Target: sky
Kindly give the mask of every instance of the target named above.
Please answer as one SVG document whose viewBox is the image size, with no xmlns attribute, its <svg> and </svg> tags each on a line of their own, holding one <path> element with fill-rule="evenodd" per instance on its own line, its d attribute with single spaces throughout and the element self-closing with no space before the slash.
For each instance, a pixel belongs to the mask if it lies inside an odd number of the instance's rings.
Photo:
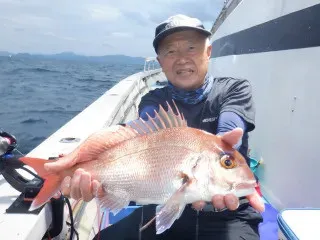
<svg viewBox="0 0 320 240">
<path fill-rule="evenodd" d="M 50 54 L 58 53 L 67 51 L 82 55 L 93 56 L 120 54 L 131 56 L 150 57 L 155 56 L 152 44 L 155 28 L 158 24 L 172 15 L 183 14 L 198 18 L 203 22 L 206 29 L 210 30 L 223 5 L 224 0 L 100 0 L 0 0 L 0 51 L 8 51 L 14 53 L 20 52 Z"/>
</svg>

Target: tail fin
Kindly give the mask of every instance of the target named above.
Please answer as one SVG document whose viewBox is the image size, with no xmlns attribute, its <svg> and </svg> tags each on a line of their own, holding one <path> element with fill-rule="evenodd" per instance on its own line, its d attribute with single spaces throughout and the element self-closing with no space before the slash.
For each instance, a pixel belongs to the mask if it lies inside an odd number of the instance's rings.
<svg viewBox="0 0 320 240">
<path fill-rule="evenodd" d="M 49 160 L 37 158 L 25 157 L 20 158 L 20 160 L 25 164 L 33 168 L 41 178 L 43 178 L 44 182 L 43 186 L 33 201 L 28 211 L 32 211 L 40 207 L 46 203 L 56 194 L 59 189 L 60 186 L 63 179 L 62 179 L 61 175 L 49 172 L 47 172 L 44 168 L 44 164 L 49 162 L 52 161 L 52 162 L 57 160 Z"/>
</svg>

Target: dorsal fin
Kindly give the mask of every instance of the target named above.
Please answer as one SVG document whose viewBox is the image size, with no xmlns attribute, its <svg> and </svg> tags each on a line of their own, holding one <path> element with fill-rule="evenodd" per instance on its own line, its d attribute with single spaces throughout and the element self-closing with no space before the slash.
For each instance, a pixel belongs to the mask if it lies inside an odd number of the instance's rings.
<svg viewBox="0 0 320 240">
<path fill-rule="evenodd" d="M 119 125 L 115 125 L 109 127 L 103 128 L 92 134 L 80 145 L 69 155 L 62 157 L 61 161 L 62 161 L 71 157 L 74 160 L 66 160 L 68 162 L 72 165 L 73 162 L 79 162 L 95 160 L 97 157 L 99 155 L 108 149 L 126 140 L 139 136 L 139 133 L 134 129 L 126 127 Z"/>
<path fill-rule="evenodd" d="M 132 121 L 126 124 L 126 126 L 117 125 L 101 129 L 90 136 L 79 146 L 70 154 L 62 158 L 60 161 L 66 161 L 66 166 L 75 162 L 80 163 L 78 162 L 89 161 L 96 159 L 98 155 L 110 148 L 122 142 L 136 137 L 142 135 L 158 131 L 162 129 L 172 128 L 179 127 L 187 127 L 187 122 L 184 117 L 179 111 L 176 105 L 173 100 L 173 102 L 177 114 L 176 115 L 167 101 L 167 105 L 168 111 L 167 111 L 159 104 L 159 112 L 155 111 L 155 117 L 153 118 L 148 115 L 148 120 L 144 121 L 141 117 L 137 120 Z M 72 160 L 67 160 L 68 158 L 72 158 Z"/>
<path fill-rule="evenodd" d="M 141 134 L 147 134 L 149 133 L 158 131 L 162 129 L 172 128 L 179 127 L 185 127 L 187 126 L 187 122 L 184 117 L 180 112 L 177 107 L 174 101 L 172 101 L 176 110 L 177 114 L 176 115 L 168 102 L 167 103 L 166 101 L 168 110 L 166 111 L 160 103 L 158 112 L 154 109 L 155 115 L 153 119 L 147 112 L 148 119 L 145 122 L 140 116 L 140 118 L 129 123 L 128 124 L 129 126 L 133 128 Z"/>
</svg>

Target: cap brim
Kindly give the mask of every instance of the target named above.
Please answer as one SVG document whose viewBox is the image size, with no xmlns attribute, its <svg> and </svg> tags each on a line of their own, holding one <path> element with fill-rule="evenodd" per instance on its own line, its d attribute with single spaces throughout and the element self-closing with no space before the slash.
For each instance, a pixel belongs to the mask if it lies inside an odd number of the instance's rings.
<svg viewBox="0 0 320 240">
<path fill-rule="evenodd" d="M 176 27 L 168 29 L 162 32 L 156 36 L 153 42 L 153 45 L 156 52 L 157 52 L 158 48 L 158 46 L 161 40 L 162 40 L 169 35 L 173 33 L 185 30 L 194 30 L 198 32 L 203 34 L 208 37 L 209 36 L 211 35 L 211 32 L 202 28 L 192 27 L 184 26 L 180 26 L 182 27 Z"/>
</svg>

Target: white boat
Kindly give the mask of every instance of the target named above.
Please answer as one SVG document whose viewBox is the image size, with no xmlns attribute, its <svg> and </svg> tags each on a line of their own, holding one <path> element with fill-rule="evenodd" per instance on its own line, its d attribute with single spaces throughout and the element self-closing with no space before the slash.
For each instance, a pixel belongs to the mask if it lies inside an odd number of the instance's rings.
<svg viewBox="0 0 320 240">
<path fill-rule="evenodd" d="M 320 74 L 319 68 L 320 44 L 320 0 L 245 0 L 241 1 L 235 0 L 228 2 L 213 27 L 212 57 L 210 70 L 215 77 L 228 76 L 248 79 L 252 85 L 256 108 L 256 129 L 251 133 L 250 138 L 251 157 L 264 162 L 257 170 L 263 195 L 279 212 L 279 221 L 283 226 L 280 233 L 290 230 L 285 238 L 298 239 L 318 239 L 319 235 L 316 224 L 320 222 L 320 192 L 318 188 L 320 162 L 315 151 L 318 147 L 318 137 L 320 133 L 318 122 L 320 115 L 318 107 L 320 100 L 318 91 Z"/>
<path fill-rule="evenodd" d="M 319 211 L 310 209 L 320 208 L 320 193 L 317 189 L 317 181 L 319 177 L 320 162 L 317 155 L 319 129 L 317 125 L 320 112 L 316 107 L 320 101 L 317 87 L 320 74 L 318 70 L 320 51 L 320 1 L 314 0 L 235 0 L 228 1 L 212 28 L 212 57 L 210 63 L 210 71 L 215 77 L 226 76 L 248 79 L 252 84 L 256 108 L 256 128 L 250 135 L 251 158 L 263 162 L 256 171 L 259 178 L 263 194 L 266 200 L 279 211 L 280 220 L 286 227 L 279 227 L 279 239 L 315 239 L 317 227 L 315 221 L 320 222 Z M 70 152 L 89 135 L 100 128 L 137 118 L 137 106 L 142 96 L 151 89 L 162 86 L 166 79 L 161 69 L 153 69 L 146 65 L 145 71 L 129 76 L 121 81 L 62 127 L 27 155 L 42 158 L 56 157 L 60 154 Z M 4 180 L 0 178 L 0 239 L 41 239 L 49 228 L 52 221 L 50 204 L 46 205 L 39 214 L 5 214 L 5 210 L 10 206 L 20 193 L 8 185 Z M 95 201 L 88 203 L 81 202 L 74 207 L 74 216 L 80 239 L 91 239 L 97 232 L 99 215 L 97 213 Z M 55 239 L 65 239 L 69 227 L 65 224 L 61 234 Z M 308 207 L 308 210 L 294 210 Z M 65 213 L 67 218 L 68 212 L 66 208 Z M 289 229 L 291 233 L 284 233 Z"/>
</svg>

